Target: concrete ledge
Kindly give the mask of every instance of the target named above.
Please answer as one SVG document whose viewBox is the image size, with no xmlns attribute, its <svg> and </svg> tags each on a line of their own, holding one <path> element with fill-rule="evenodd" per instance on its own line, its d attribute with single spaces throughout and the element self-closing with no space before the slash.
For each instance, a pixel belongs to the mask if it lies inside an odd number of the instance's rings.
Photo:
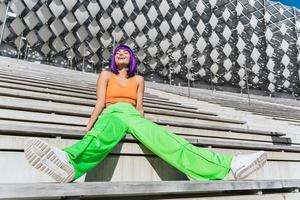
<svg viewBox="0 0 300 200">
<path fill-rule="evenodd" d="M 282 103 L 273 103 L 269 100 L 263 99 L 265 100 L 253 99 L 252 98 L 250 107 L 247 99 L 237 95 L 233 93 L 227 93 L 215 92 L 212 94 L 209 90 L 205 90 L 197 88 L 190 88 L 191 92 L 190 97 L 198 100 L 220 105 L 220 106 L 234 108 L 241 111 L 251 112 L 254 114 L 266 116 L 277 117 L 292 119 L 299 119 L 299 108 L 296 106 L 292 106 Z M 188 97 L 187 88 L 163 84 L 151 83 L 147 83 L 147 87 L 155 89 L 159 88 L 159 90 L 178 95 Z"/>
<path fill-rule="evenodd" d="M 18 97 L 34 99 L 42 99 L 45 94 L 49 95 L 48 98 L 49 100 L 51 96 L 56 95 L 60 95 L 61 98 L 80 98 L 83 100 L 91 100 L 96 101 L 96 93 L 84 94 L 79 91 L 69 91 L 57 88 L 56 89 L 52 89 L 46 85 L 28 85 L 28 83 L 25 84 L 21 81 L 17 82 L 12 80 L 4 80 L 0 76 L 0 83 L 2 87 L 1 90 L 1 94 L 8 96 L 16 96 L 15 94 L 16 92 Z M 197 107 L 185 106 L 175 102 L 172 102 L 167 99 L 158 97 L 154 97 L 146 93 L 145 92 L 144 101 L 144 105 L 150 102 L 153 103 L 157 103 L 154 107 L 161 108 L 165 108 L 170 109 L 172 106 L 172 110 L 185 111 L 196 113 L 216 116 L 216 114 L 209 112 L 197 110 Z M 24 92 L 28 92 L 32 93 L 32 97 L 24 95 Z M 15 92 L 10 91 L 15 89 Z M 54 101 L 58 98 L 54 98 L 53 101 Z M 75 103 L 74 101 L 69 103 Z M 8 91 L 11 92 L 13 93 L 8 93 Z"/>
<path fill-rule="evenodd" d="M 74 104 L 92 105 L 96 104 L 95 103 L 96 98 L 95 95 L 89 96 L 84 96 L 80 95 L 77 97 L 71 97 L 69 96 L 76 93 L 68 93 L 57 90 L 52 90 L 47 88 L 43 88 L 27 86 L 14 84 L 3 82 L 0 81 L 2 87 L 0 89 L 0 94 L 3 95 L 11 97 L 18 97 L 27 99 L 50 100 L 54 102 L 62 102 Z M 159 100 L 160 104 L 164 104 L 185 107 L 183 108 L 198 109 L 195 107 L 188 107 L 184 106 L 179 103 L 173 102 L 160 98 Z M 143 100 L 156 101 L 159 99 L 154 99 L 150 97 L 145 96 Z"/>
<path fill-rule="evenodd" d="M 0 184 L 0 198 L 4 199 L 23 198 L 39 198 L 62 197 L 77 197 L 78 200 L 81 196 L 88 197 L 135 197 L 139 196 L 150 197 L 168 195 L 199 195 L 221 193 L 233 193 L 238 191 L 241 192 L 248 193 L 260 191 L 261 195 L 265 190 L 272 191 L 283 191 L 290 190 L 291 192 L 299 190 L 300 184 L 300 180 L 296 179 L 297 180 L 282 180 L 240 181 L 176 181 L 142 182 L 96 182 L 74 183 L 67 183 L 63 184 L 57 183 L 27 183 L 5 184 Z"/>
<path fill-rule="evenodd" d="M 259 149 L 280 151 L 295 152 L 300 152 L 300 147 L 296 146 L 291 146 L 290 140 L 287 138 L 283 138 L 283 140 L 278 141 L 272 141 L 277 143 L 277 145 L 263 142 L 253 142 L 237 140 L 236 141 L 230 140 L 231 141 L 222 140 L 218 140 L 210 138 L 202 138 L 198 139 L 196 136 L 192 137 L 182 136 L 188 141 L 193 144 L 206 147 L 209 146 L 226 148 L 249 149 Z M 66 138 L 79 139 L 84 136 L 84 132 L 79 130 L 62 129 L 54 128 L 48 128 L 28 126 L 16 126 L 4 125 L 0 125 L 0 133 L 4 135 L 19 135 L 23 136 L 44 137 L 57 137 Z M 137 142 L 137 140 L 133 138 L 129 133 L 124 139 L 126 141 Z"/>
<path fill-rule="evenodd" d="M 272 132 L 257 130 L 246 129 L 240 128 L 220 126 L 200 124 L 196 123 L 191 123 L 187 124 L 184 122 L 176 122 L 168 120 L 152 119 L 151 121 L 156 124 L 161 125 L 177 127 L 192 128 L 208 130 L 212 130 L 230 132 L 240 133 L 247 134 L 261 135 L 277 137 L 285 136 L 285 134 L 283 133 Z M 32 126 L 15 126 L 0 124 L 0 132 L 15 133 L 19 133 L 23 135 L 22 133 L 30 132 L 34 134 L 42 133 L 52 135 L 62 136 L 63 135 L 74 135 L 74 131 L 69 129 L 53 128 L 42 127 Z M 75 122 L 66 124 L 61 123 L 57 122 L 56 123 L 52 123 L 48 120 L 33 120 L 37 123 L 42 123 L 61 125 L 75 126 L 79 128 L 84 128 L 83 124 L 77 122 L 77 125 Z M 75 134 L 83 134 L 83 131 L 78 130 Z M 27 122 L 32 122 L 32 120 L 28 120 Z M 26 122 L 23 118 L 21 121 Z"/>
<path fill-rule="evenodd" d="M 16 69 L 20 69 L 28 71 L 42 74 L 55 76 L 63 74 L 68 74 L 67 80 L 68 79 L 73 79 L 76 77 L 80 76 L 83 78 L 80 80 L 84 80 L 86 83 L 90 83 L 89 79 L 90 80 L 94 80 L 97 78 L 97 74 L 89 73 L 67 69 L 65 68 L 53 66 L 45 64 L 35 63 L 27 61 L 21 60 L 19 58 L 19 60 L 12 58 L 1 56 L 0 55 L 1 60 L 0 63 L 0 67 L 4 69 L 11 69 L 9 70 Z"/>
<path fill-rule="evenodd" d="M 264 135 L 277 136 L 277 137 L 286 135 L 285 133 L 273 132 L 266 131 L 260 130 L 248 129 L 231 127 L 219 126 L 215 126 L 205 125 L 194 123 L 189 123 L 189 124 L 177 122 L 175 123 L 171 121 L 163 120 L 152 120 L 156 123 L 165 125 L 166 124 L 174 126 L 185 127 L 195 128 L 211 130 L 219 130 L 233 132 L 246 133 L 253 134 Z"/>
<path fill-rule="evenodd" d="M 66 115 L 80 116 L 85 117 L 89 117 L 92 111 L 92 105 L 88 107 L 83 107 L 79 104 L 75 110 L 74 104 L 64 104 L 56 102 L 48 101 L 44 101 L 29 99 L 2 96 L 0 100 L 0 108 L 17 110 L 18 111 L 29 111 L 45 113 L 52 113 Z M 156 109 L 159 105 L 155 102 L 149 101 L 146 98 L 144 101 L 145 106 L 144 109 L 145 113 L 148 113 L 160 115 L 174 117 L 179 117 L 191 119 L 198 119 L 219 122 L 226 123 L 241 124 L 245 124 L 244 121 L 228 119 L 209 115 L 200 112 L 196 114 L 196 113 L 185 112 L 173 110 L 171 106 L 167 109 Z M 0 89 L 0 95 L 2 90 Z M 92 101 L 91 104 L 95 104 Z M 175 110 L 178 105 L 175 106 Z"/>
<path fill-rule="evenodd" d="M 90 91 L 95 92 L 95 87 L 91 87 L 87 85 L 83 85 L 82 83 L 70 82 L 71 81 L 68 82 L 63 80 L 57 81 L 52 80 L 51 78 L 47 78 L 42 76 L 34 76 L 29 72 L 28 71 L 26 75 L 13 72 L 11 72 L 5 71 L 0 68 L 0 76 L 2 77 L 18 80 L 22 80 L 27 81 L 33 83 L 39 83 L 44 84 L 61 87 L 62 85 L 66 88 L 80 89 Z M 96 87 L 96 82 L 95 85 Z"/>
</svg>

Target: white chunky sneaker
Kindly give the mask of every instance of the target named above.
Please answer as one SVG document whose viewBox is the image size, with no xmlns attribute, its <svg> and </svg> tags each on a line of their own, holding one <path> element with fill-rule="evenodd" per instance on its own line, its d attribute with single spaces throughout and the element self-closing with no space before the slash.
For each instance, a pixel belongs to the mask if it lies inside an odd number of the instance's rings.
<svg viewBox="0 0 300 200">
<path fill-rule="evenodd" d="M 57 181 L 62 183 L 71 182 L 74 176 L 74 170 L 73 166 L 69 163 L 67 155 L 61 150 L 57 148 L 52 146 L 44 141 L 37 138 L 30 138 L 25 141 L 25 145 L 24 150 L 26 159 L 28 160 L 29 164 L 53 178 Z"/>
<path fill-rule="evenodd" d="M 267 159 L 267 154 L 263 151 L 258 151 L 258 152 L 250 154 L 243 155 L 239 155 L 235 156 L 234 157 L 231 164 L 231 170 L 236 180 L 240 180 L 244 179 L 250 175 L 252 173 L 260 168 L 266 163 Z"/>
</svg>

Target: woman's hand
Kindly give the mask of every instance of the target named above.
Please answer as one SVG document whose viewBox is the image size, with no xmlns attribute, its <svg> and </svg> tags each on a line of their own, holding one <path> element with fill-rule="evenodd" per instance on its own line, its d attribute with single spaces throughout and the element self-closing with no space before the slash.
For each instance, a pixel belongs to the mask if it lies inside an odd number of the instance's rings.
<svg viewBox="0 0 300 200">
<path fill-rule="evenodd" d="M 141 106 L 140 108 L 136 108 L 137 111 L 140 112 L 141 116 L 144 117 L 144 110 Z"/>
</svg>

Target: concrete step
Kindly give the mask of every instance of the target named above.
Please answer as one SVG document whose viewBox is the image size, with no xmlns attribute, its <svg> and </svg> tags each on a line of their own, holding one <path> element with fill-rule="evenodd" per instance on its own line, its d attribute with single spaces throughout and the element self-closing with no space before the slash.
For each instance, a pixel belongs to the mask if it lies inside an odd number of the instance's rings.
<svg viewBox="0 0 300 200">
<path fill-rule="evenodd" d="M 60 148 L 72 145 L 84 136 L 83 130 L 86 118 L 95 102 L 95 85 L 98 75 L 79 72 L 26 62 L 16 62 L 9 59 L 2 59 L 0 63 L 0 113 L 0 176 L 0 199 L 81 199 L 97 199 L 101 198 L 110 199 L 159 199 L 241 199 L 280 200 L 287 199 L 294 200 L 299 199 L 300 174 L 296 173 L 300 166 L 300 144 L 288 138 L 290 129 L 281 128 L 282 132 L 272 130 L 249 128 L 249 122 L 240 118 L 243 114 L 248 115 L 248 111 L 237 111 L 222 107 L 222 98 L 201 94 L 206 102 L 202 104 L 194 104 L 195 100 L 189 99 L 183 101 L 179 100 L 178 95 L 161 95 L 146 87 L 144 102 L 146 118 L 179 135 L 194 145 L 227 154 L 248 153 L 259 150 L 265 150 L 268 155 L 268 161 L 264 168 L 254 173 L 244 181 L 232 181 L 233 177 L 231 173 L 222 181 L 215 181 L 199 182 L 189 181 L 186 176 L 162 160 L 147 149 L 129 134 L 121 141 L 102 163 L 73 183 L 64 185 L 55 183 L 51 178 L 44 175 L 30 166 L 25 159 L 24 152 L 24 141 L 29 137 L 39 137 Z M 227 106 L 234 108 L 242 108 L 243 104 L 234 99 L 224 98 L 229 102 Z M 258 125 L 271 127 L 276 123 L 269 125 L 263 121 L 256 120 Z M 284 108 L 280 114 L 284 114 L 291 109 Z M 267 104 L 266 109 L 272 109 L 273 105 Z M 93 183 L 81 183 L 85 181 L 93 181 Z M 245 124 L 245 128 L 236 126 Z M 279 127 L 283 121 L 279 121 Z"/>
<path fill-rule="evenodd" d="M 96 94 L 92 95 L 76 93 L 76 92 L 63 91 L 58 89 L 49 89 L 46 85 L 45 87 L 29 86 L 12 83 L 2 82 L 0 79 L 1 88 L 0 94 L 7 96 L 11 96 L 27 98 L 36 99 L 46 99 L 44 98 L 47 94 L 47 99 L 55 101 L 58 99 L 69 98 L 79 98 L 84 99 L 93 100 L 93 105 L 95 104 L 96 98 Z M 194 111 L 198 108 L 182 105 L 178 103 L 174 102 L 170 102 L 168 99 L 164 98 L 157 97 L 153 95 L 144 95 L 144 102 L 147 103 L 151 102 L 155 103 L 159 106 L 169 109 L 168 105 L 174 108 L 173 109 L 184 111 L 187 111 L 195 113 L 201 113 L 201 111 Z M 202 113 L 204 114 L 211 115 L 217 115 L 213 113 L 207 111 Z M 79 102 L 73 101 L 68 101 L 73 104 Z"/>
<path fill-rule="evenodd" d="M 241 195 L 250 195 L 260 199 L 264 194 L 272 196 L 270 193 L 275 192 L 289 193 L 293 194 L 287 199 L 295 199 L 300 197 L 299 189 L 300 181 L 298 180 L 287 180 L 281 179 L 283 180 L 239 181 L 212 181 L 208 182 L 180 181 L 145 182 L 101 182 L 79 183 L 66 183 L 62 184 L 54 183 L 36 183 L 4 184 L 0 184 L 0 198 L 12 199 L 13 198 L 36 198 L 43 199 L 47 198 L 64 197 L 64 199 L 80 200 L 82 196 L 85 199 L 89 197 L 121 199 L 168 199 L 178 197 L 185 199 L 207 197 L 212 196 L 226 196 L 239 194 L 241 199 L 247 199 Z"/>
<path fill-rule="evenodd" d="M 89 91 L 95 91 L 96 87 L 96 83 L 94 87 L 93 87 L 89 85 L 82 84 L 82 82 L 76 82 L 76 80 L 72 81 L 65 81 L 62 77 L 60 78 L 56 76 L 56 78 L 59 80 L 53 80 L 53 79 L 49 77 L 45 77 L 36 75 L 34 77 L 30 71 L 25 73 L 25 71 L 21 73 L 22 72 L 10 71 L 4 70 L 0 68 L 0 77 L 13 79 L 18 80 L 22 80 L 27 82 L 36 83 L 46 84 L 54 86 L 63 86 L 67 88 L 81 89 Z"/>
<path fill-rule="evenodd" d="M 13 78 L 16 77 L 20 78 L 29 79 L 28 78 L 33 81 L 37 81 L 46 82 L 59 85 L 65 85 L 82 87 L 91 90 L 95 90 L 95 84 L 91 83 L 96 83 L 99 76 L 99 75 L 92 78 L 86 79 L 80 79 L 76 77 L 72 78 L 67 77 L 62 74 L 58 73 L 54 75 L 53 75 L 46 73 L 40 73 L 28 70 L 29 69 L 26 70 L 14 67 L 7 68 L 3 67 L 0 64 L 0 74 L 9 76 Z"/>
<path fill-rule="evenodd" d="M 69 76 L 65 77 L 66 79 L 71 78 L 75 79 L 79 77 L 86 82 L 97 77 L 97 74 L 90 73 L 79 71 L 64 68 L 43 64 L 35 63 L 27 61 L 12 59 L 13 58 L 4 57 L 0 56 L 0 66 L 4 68 L 14 68 L 23 69 L 28 71 L 42 73 L 48 76 L 53 76 L 65 74 L 69 74 L 67 75 Z"/>
<path fill-rule="evenodd" d="M 186 176 L 156 156 L 142 145 L 130 135 L 127 135 L 114 149 L 98 166 L 77 181 L 147 181 L 170 180 L 187 180 Z M 253 179 L 257 180 L 266 179 L 279 179 L 283 177 L 287 179 L 291 179 L 300 178 L 300 173 L 292 173 L 300 167 L 299 148 L 289 147 L 281 145 L 265 145 L 248 142 L 236 142 L 220 140 L 199 139 L 186 137 L 185 139 L 197 146 L 207 148 L 213 151 L 231 155 L 252 153 L 258 150 L 265 150 L 268 155 L 268 161 L 264 168 L 256 172 L 246 179 Z M 51 178 L 41 173 L 30 166 L 25 159 L 23 150 L 24 146 L 24 141 L 29 137 L 21 136 L 1 136 L 0 143 L 2 148 L 0 151 L 0 163 L 7 163 L 0 166 L 1 176 L 0 182 L 38 182 L 53 181 Z M 59 148 L 63 148 L 71 145 L 78 141 L 78 139 L 64 138 L 54 138 L 42 137 L 40 138 Z M 229 174 L 225 180 L 233 179 L 232 174 Z M 11 174 L 12 170 L 15 174 Z"/>
<path fill-rule="evenodd" d="M 28 112 L 41 113 L 56 114 L 61 115 L 85 117 L 88 118 L 92 114 L 93 107 L 81 106 L 77 105 L 75 110 L 74 104 L 59 103 L 53 102 L 36 100 L 20 98 L 10 97 L 0 95 L 0 108 L 3 112 L 0 116 L 4 118 L 9 117 L 7 114 L 15 111 L 18 112 L 24 111 L 24 113 Z M 196 114 L 171 110 L 157 109 L 155 105 L 150 105 L 153 107 L 148 107 L 146 103 L 145 104 L 146 107 L 144 109 L 145 113 L 145 117 L 151 119 L 155 118 L 158 119 L 163 119 L 186 122 L 200 122 L 198 123 L 206 122 L 209 124 L 214 125 L 212 124 L 221 125 L 231 124 L 234 126 L 240 127 L 240 125 L 245 124 L 245 122 L 236 120 L 231 120 L 213 116 L 209 116 L 201 114 Z M 7 111 L 7 113 L 4 112 Z"/>
<path fill-rule="evenodd" d="M 19 111 L 0 109 L 1 111 L 2 124 L 1 126 L 3 129 L 10 126 L 8 122 L 10 121 L 19 122 L 20 126 L 19 130 L 13 127 L 9 128 L 12 131 L 18 131 L 22 130 L 21 126 L 27 127 L 27 123 L 38 124 L 44 124 L 43 127 L 46 130 L 42 132 L 51 131 L 51 129 L 47 130 L 48 125 L 53 125 L 57 127 L 65 127 L 67 128 L 63 131 L 67 131 L 73 126 L 84 129 L 86 125 L 87 118 L 73 116 L 52 114 L 38 113 L 31 112 Z M 204 130 L 219 131 L 231 133 L 232 132 L 237 133 L 257 135 L 267 136 L 274 137 L 281 137 L 286 135 L 284 133 L 264 131 L 260 130 L 249 129 L 227 126 L 211 125 L 204 123 L 195 123 L 191 122 L 187 123 L 178 121 L 164 120 L 166 119 L 151 118 L 153 119 L 147 119 L 159 125 L 182 128 L 199 129 Z M 30 126 L 26 129 L 33 129 L 37 126 Z M 189 132 L 185 132 L 185 134 L 189 134 Z"/>
<path fill-rule="evenodd" d="M 283 132 L 295 142 L 300 143 L 299 126 L 294 126 L 290 124 L 286 121 L 280 120 L 275 120 L 269 117 L 260 115 L 256 115 L 250 112 L 241 111 L 236 109 L 222 106 L 217 104 L 209 103 L 205 101 L 201 101 L 193 98 L 190 98 L 157 90 L 155 89 L 147 88 L 148 91 L 159 96 L 164 97 L 169 97 L 170 101 L 174 101 L 178 102 L 182 104 L 188 104 L 199 108 L 205 111 L 214 111 L 218 116 L 227 118 L 234 119 L 242 120 L 247 122 L 246 124 L 247 128 L 251 129 L 255 129 L 268 131 L 273 132 Z"/>
<path fill-rule="evenodd" d="M 242 141 L 261 142 L 267 144 L 276 144 L 291 145 L 293 144 L 297 145 L 297 143 L 294 143 L 291 139 L 287 137 L 258 134 L 238 132 L 234 132 L 222 130 L 207 130 L 205 127 L 201 129 L 199 128 L 194 128 L 173 126 L 168 124 L 167 125 L 161 124 L 160 126 L 176 134 L 189 137 L 205 138 L 209 138 L 223 140 L 233 140 L 238 142 Z M 55 124 L 40 123 L 34 122 L 30 122 L 7 120 L 0 120 L 0 125 L 3 129 L 0 134 L 7 135 L 17 135 L 40 136 L 51 136 L 69 138 L 71 137 L 78 138 L 84 133 L 84 126 L 75 126 Z M 8 128 L 12 126 L 14 128 Z M 32 129 L 30 132 L 30 127 Z"/>
<path fill-rule="evenodd" d="M 222 92 L 214 93 L 207 91 L 203 92 L 204 90 L 199 89 L 199 90 L 191 88 L 192 92 L 191 92 L 190 96 L 195 99 L 221 105 L 221 106 L 235 108 L 243 111 L 247 111 L 266 116 L 274 116 L 283 117 L 291 119 L 296 119 L 300 117 L 300 108 L 282 104 L 266 102 L 259 100 L 252 100 L 250 107 L 248 101 L 244 98 L 240 98 L 236 96 L 230 95 L 227 93 L 220 93 Z M 184 96 L 188 96 L 187 88 L 156 83 L 147 83 L 147 87 L 154 88 L 152 89 L 160 88 L 161 91 L 165 91 L 167 92 Z"/>
</svg>

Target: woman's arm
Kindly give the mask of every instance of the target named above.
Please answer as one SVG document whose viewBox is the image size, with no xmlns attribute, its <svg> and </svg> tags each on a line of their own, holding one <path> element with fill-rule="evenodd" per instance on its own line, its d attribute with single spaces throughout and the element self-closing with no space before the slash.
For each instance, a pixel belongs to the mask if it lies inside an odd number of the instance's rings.
<svg viewBox="0 0 300 200">
<path fill-rule="evenodd" d="M 89 120 L 86 127 L 85 131 L 89 131 L 93 126 L 98 117 L 103 110 L 105 106 L 105 99 L 107 84 L 110 72 L 103 69 L 99 75 L 97 82 L 96 91 L 97 100 L 93 111 Z"/>
<path fill-rule="evenodd" d="M 138 83 L 137 96 L 137 100 L 136 109 L 140 112 L 143 117 L 144 117 L 143 99 L 144 97 L 144 77 L 140 76 L 138 76 Z"/>
</svg>

